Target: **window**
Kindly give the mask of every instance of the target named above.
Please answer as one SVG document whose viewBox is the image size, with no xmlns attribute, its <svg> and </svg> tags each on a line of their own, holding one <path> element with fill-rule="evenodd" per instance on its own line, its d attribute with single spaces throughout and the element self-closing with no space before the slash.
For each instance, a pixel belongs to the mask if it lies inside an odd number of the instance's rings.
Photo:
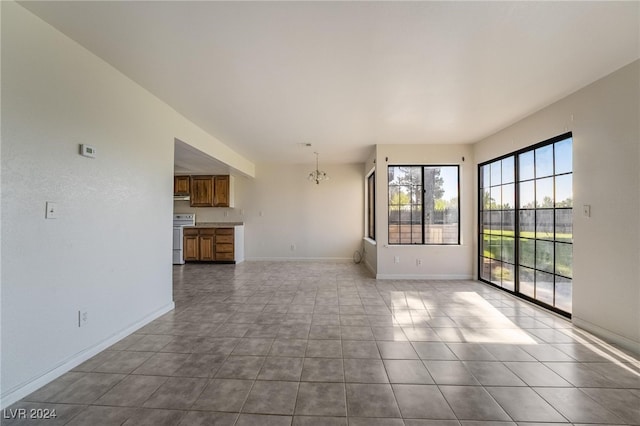
<svg viewBox="0 0 640 426">
<path fill-rule="evenodd" d="M 482 250 L 481 277 L 494 284 L 512 291 L 515 291 L 515 198 L 515 180 L 514 157 L 510 156 L 481 167 L 480 220 L 481 235 L 479 240 Z"/>
<path fill-rule="evenodd" d="M 367 178 L 367 237 L 375 241 L 375 172 L 372 172 Z"/>
<path fill-rule="evenodd" d="M 479 165 L 479 275 L 482 280 L 516 293 L 565 314 L 571 314 L 572 286 L 572 216 L 572 137 L 569 133 L 499 159 Z"/>
<path fill-rule="evenodd" d="M 389 244 L 459 244 L 459 166 L 388 166 L 388 211 L 389 217 L 388 224 Z"/>
</svg>

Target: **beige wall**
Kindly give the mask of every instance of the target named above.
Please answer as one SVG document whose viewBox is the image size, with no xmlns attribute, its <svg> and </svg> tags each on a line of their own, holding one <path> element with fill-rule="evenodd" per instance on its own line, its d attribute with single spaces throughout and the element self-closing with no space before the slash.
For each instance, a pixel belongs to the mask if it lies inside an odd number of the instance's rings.
<svg viewBox="0 0 640 426">
<path fill-rule="evenodd" d="M 283 259 L 292 258 L 313 259 L 317 258 L 334 259 L 352 259 L 353 252 L 361 247 L 364 218 L 362 180 L 362 164 L 339 165 L 335 164 L 321 164 L 321 169 L 327 172 L 331 179 L 318 185 L 307 180 L 308 173 L 314 169 L 314 165 L 257 164 L 256 169 L 256 179 L 247 181 L 244 193 L 247 259 Z M 295 250 L 290 249 L 295 244 Z"/>
<path fill-rule="evenodd" d="M 315 168 L 315 164 L 299 165 L 258 163 L 256 167 L 256 178 L 235 177 L 235 208 L 191 208 L 188 201 L 175 201 L 175 212 L 195 212 L 197 221 L 201 222 L 218 221 L 241 221 L 245 223 L 245 255 L 248 260 L 276 260 L 297 259 L 352 260 L 354 251 L 361 248 L 364 223 L 364 204 L 362 164 L 320 164 L 320 168 L 329 174 L 330 180 L 317 185 L 307 180 L 308 173 Z"/>
<path fill-rule="evenodd" d="M 377 278 L 469 279 L 473 276 L 472 263 L 475 237 L 473 224 L 474 216 L 474 176 L 476 172 L 473 161 L 473 150 L 471 145 L 378 145 L 376 153 L 377 172 L 376 176 L 377 250 Z M 388 245 L 388 188 L 387 165 L 403 165 L 401 164 L 434 165 L 460 165 L 460 196 L 461 244 L 453 246 L 419 245 Z M 397 255 L 400 259 L 400 263 L 393 263 Z M 416 259 L 421 259 L 422 263 L 419 267 L 416 263 Z"/>
<path fill-rule="evenodd" d="M 631 64 L 473 146 L 477 164 L 569 131 L 573 131 L 574 167 L 574 244 L 573 319 L 575 323 L 640 352 L 640 148 L 639 110 L 640 88 L 640 60 Z M 582 215 L 582 205 L 591 205 L 591 218 Z"/>
</svg>

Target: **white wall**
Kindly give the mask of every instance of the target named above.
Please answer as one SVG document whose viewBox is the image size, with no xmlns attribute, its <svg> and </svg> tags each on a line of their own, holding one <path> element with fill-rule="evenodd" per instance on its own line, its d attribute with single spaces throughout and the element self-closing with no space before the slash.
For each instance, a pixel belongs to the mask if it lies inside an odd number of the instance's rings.
<svg viewBox="0 0 640 426">
<path fill-rule="evenodd" d="M 573 321 L 577 324 L 639 352 L 640 348 L 640 145 L 640 60 L 627 66 L 475 145 L 475 159 L 477 164 L 569 131 L 573 131 L 574 163 L 573 185 L 574 189 Z M 582 216 L 582 206 L 586 204 L 591 205 L 591 218 Z"/>
<path fill-rule="evenodd" d="M 363 234 L 363 216 L 362 164 L 321 164 L 321 169 L 327 172 L 331 179 L 318 185 L 307 180 L 308 173 L 314 169 L 314 165 L 260 164 L 256 164 L 256 178 L 241 181 L 237 194 L 236 210 L 242 208 L 244 212 L 246 259 L 351 259 L 355 250 L 360 248 Z M 293 243 L 295 250 L 290 249 Z"/>
<path fill-rule="evenodd" d="M 363 256 L 363 261 L 366 267 L 371 271 L 374 276 L 377 275 L 377 247 L 378 249 L 377 241 L 374 241 L 368 238 L 365 238 L 363 247 L 364 251 Z M 376 157 L 377 147 L 374 147 L 371 154 L 364 165 L 364 177 L 367 178 L 370 172 L 374 170 L 376 174 L 374 180 L 378 179 L 377 174 L 379 173 L 376 166 Z M 366 180 L 363 183 L 363 190 L 365 194 L 367 194 L 367 184 Z M 365 213 L 367 208 L 366 202 L 368 202 L 366 195 L 363 207 Z M 377 222 L 379 213 L 376 207 L 375 216 L 376 214 L 375 221 Z M 363 231 L 365 236 L 367 234 L 367 225 L 365 224 Z"/>
<path fill-rule="evenodd" d="M 475 238 L 473 229 L 474 213 L 474 176 L 476 172 L 473 161 L 473 151 L 471 145 L 377 145 L 376 160 L 377 171 L 376 176 L 376 206 L 377 278 L 463 279 L 472 278 L 473 252 L 475 248 Z M 425 245 L 388 245 L 388 186 L 387 165 L 460 165 L 460 200 L 461 244 L 447 246 Z M 395 256 L 400 256 L 400 263 L 394 263 Z M 416 265 L 416 259 L 422 259 L 421 266 Z"/>
<path fill-rule="evenodd" d="M 171 229 L 174 137 L 216 147 L 215 140 L 104 62 L 15 3 L 1 2 L 2 78 L 1 204 L 2 208 L 1 269 L 2 310 L 1 315 L 1 405 L 6 406 L 87 358 L 118 338 L 172 308 Z M 78 156 L 79 143 L 93 144 L 99 154 L 95 160 Z M 57 201 L 59 218 L 50 220 L 44 219 L 46 201 Z M 79 308 L 88 311 L 88 323 L 80 329 L 77 325 Z M 237 166 L 251 171 L 253 165 L 238 158 Z"/>
<path fill-rule="evenodd" d="M 174 210 L 180 213 L 195 212 L 197 222 L 245 222 L 245 253 L 247 260 L 330 259 L 352 259 L 354 251 L 361 249 L 364 226 L 364 200 L 362 164 L 321 164 L 320 168 L 329 174 L 330 180 L 317 185 L 307 180 L 308 175 L 315 165 L 267 164 L 257 163 L 255 178 L 235 176 L 235 208 L 198 208 L 189 206 L 189 201 L 175 201 Z M 290 249 L 295 244 L 295 250 Z"/>
</svg>

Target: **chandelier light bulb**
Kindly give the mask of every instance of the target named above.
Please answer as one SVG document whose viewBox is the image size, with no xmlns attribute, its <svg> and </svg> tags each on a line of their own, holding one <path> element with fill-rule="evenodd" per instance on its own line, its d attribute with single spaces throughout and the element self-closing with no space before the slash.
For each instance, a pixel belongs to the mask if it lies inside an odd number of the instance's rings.
<svg viewBox="0 0 640 426">
<path fill-rule="evenodd" d="M 319 170 L 319 167 L 318 152 L 313 152 L 316 156 L 316 169 L 310 173 L 309 172 L 308 179 L 308 180 L 313 181 L 317 184 L 318 184 L 318 186 L 321 181 L 325 181 L 330 179 L 326 172 Z"/>
</svg>

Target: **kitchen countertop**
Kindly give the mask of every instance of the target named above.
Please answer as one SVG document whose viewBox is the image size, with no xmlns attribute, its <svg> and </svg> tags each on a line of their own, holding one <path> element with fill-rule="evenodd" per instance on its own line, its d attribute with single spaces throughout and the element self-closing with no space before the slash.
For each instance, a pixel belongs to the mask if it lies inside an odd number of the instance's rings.
<svg viewBox="0 0 640 426">
<path fill-rule="evenodd" d="M 229 227 L 242 226 L 245 224 L 242 222 L 202 222 L 200 223 L 196 223 L 195 226 L 187 226 L 184 228 L 214 228 Z"/>
</svg>

